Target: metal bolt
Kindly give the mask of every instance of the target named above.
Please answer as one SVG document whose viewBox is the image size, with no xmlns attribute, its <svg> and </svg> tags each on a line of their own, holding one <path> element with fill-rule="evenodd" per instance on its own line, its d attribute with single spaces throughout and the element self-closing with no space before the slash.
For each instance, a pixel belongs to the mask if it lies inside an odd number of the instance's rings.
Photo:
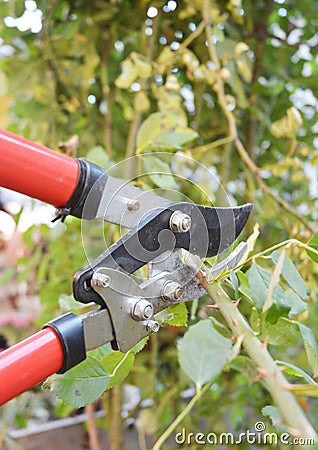
<svg viewBox="0 0 318 450">
<path fill-rule="evenodd" d="M 146 330 L 149 332 L 158 332 L 160 327 L 159 323 L 157 321 L 149 320 L 146 324 Z"/>
<path fill-rule="evenodd" d="M 131 199 L 132 200 L 128 200 L 127 205 L 128 210 L 132 211 L 136 211 L 139 210 L 140 206 L 140 204 L 137 200 Z"/>
<path fill-rule="evenodd" d="M 188 232 L 191 226 L 191 217 L 181 211 L 177 210 L 172 214 L 170 218 L 169 225 L 170 229 L 175 233 L 179 232 L 180 233 Z"/>
<path fill-rule="evenodd" d="M 184 291 L 183 287 L 177 283 L 173 281 L 167 281 L 162 288 L 161 295 L 163 299 L 167 300 L 178 301 L 181 297 L 183 295 Z"/>
<path fill-rule="evenodd" d="M 133 305 L 132 314 L 133 317 L 138 320 L 146 320 L 151 318 L 153 314 L 153 305 L 145 299 L 142 299 L 138 301 Z"/>
<path fill-rule="evenodd" d="M 91 282 L 93 286 L 104 287 L 108 287 L 111 281 L 111 279 L 109 276 L 102 273 L 95 272 L 92 277 L 92 281 Z"/>
</svg>

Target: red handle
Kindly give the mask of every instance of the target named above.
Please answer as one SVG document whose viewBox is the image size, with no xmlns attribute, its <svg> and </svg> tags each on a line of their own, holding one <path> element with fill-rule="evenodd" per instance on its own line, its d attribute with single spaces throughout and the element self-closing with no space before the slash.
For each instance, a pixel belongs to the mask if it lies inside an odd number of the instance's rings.
<svg viewBox="0 0 318 450">
<path fill-rule="evenodd" d="M 63 362 L 63 352 L 61 344 L 57 335 L 51 328 L 46 328 L 23 341 L 0 353 L 0 405 L 1 405 L 40 382 L 44 380 L 50 375 L 57 372 L 62 368 Z"/>
<path fill-rule="evenodd" d="M 6 131 L 0 129 L 0 185 L 4 187 L 27 195 L 55 206 L 65 206 L 72 195 L 77 183 L 79 172 L 78 164 L 76 160 L 28 140 Z"/>
</svg>

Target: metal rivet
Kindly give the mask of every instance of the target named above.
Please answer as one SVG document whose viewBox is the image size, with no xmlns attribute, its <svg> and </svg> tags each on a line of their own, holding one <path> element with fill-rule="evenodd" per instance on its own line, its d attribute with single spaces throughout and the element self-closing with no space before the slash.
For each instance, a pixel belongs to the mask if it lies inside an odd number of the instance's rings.
<svg viewBox="0 0 318 450">
<path fill-rule="evenodd" d="M 127 201 L 127 206 L 128 210 L 132 211 L 136 211 L 139 210 L 140 206 L 140 203 L 136 200 L 132 200 L 134 199 Z"/>
<path fill-rule="evenodd" d="M 191 217 L 188 215 L 182 212 L 177 210 L 172 214 L 170 218 L 169 225 L 170 229 L 175 233 L 177 232 L 182 233 L 189 231 L 189 230 L 191 226 Z"/>
<path fill-rule="evenodd" d="M 132 315 L 135 319 L 140 320 L 145 320 L 150 319 L 153 315 L 153 305 L 145 299 L 141 299 L 136 302 L 133 306 L 132 311 Z"/>
<path fill-rule="evenodd" d="M 177 283 L 173 281 L 167 281 L 162 288 L 161 295 L 163 299 L 167 300 L 178 301 L 181 297 L 183 295 L 184 291 L 183 287 Z"/>
<path fill-rule="evenodd" d="M 92 281 L 91 282 L 93 286 L 104 287 L 108 287 L 111 281 L 111 279 L 109 276 L 102 273 L 94 273 L 92 277 Z"/>
</svg>

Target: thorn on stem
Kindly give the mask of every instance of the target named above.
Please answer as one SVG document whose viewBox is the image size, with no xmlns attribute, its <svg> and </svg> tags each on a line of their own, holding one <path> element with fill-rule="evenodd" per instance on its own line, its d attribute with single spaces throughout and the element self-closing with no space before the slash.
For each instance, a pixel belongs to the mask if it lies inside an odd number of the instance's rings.
<svg viewBox="0 0 318 450">
<path fill-rule="evenodd" d="M 299 439 L 302 435 L 300 431 L 291 427 L 286 427 L 289 434 L 293 436 L 294 437 Z"/>
<path fill-rule="evenodd" d="M 196 275 L 197 279 L 196 285 L 199 286 L 201 285 L 205 290 L 207 287 L 207 276 L 206 272 L 200 269 L 197 273 Z"/>
<path fill-rule="evenodd" d="M 257 374 L 253 379 L 253 380 L 251 381 L 256 382 L 260 380 L 262 379 L 260 378 L 262 378 L 260 374 Z"/>
<path fill-rule="evenodd" d="M 219 310 L 220 309 L 218 304 L 213 304 L 209 305 L 206 305 L 207 308 Z"/>
<path fill-rule="evenodd" d="M 234 303 L 233 301 L 233 305 L 236 307 L 238 307 L 239 304 L 241 300 L 241 297 L 239 297 Z"/>
<path fill-rule="evenodd" d="M 263 349 L 267 349 L 268 345 L 269 337 L 270 336 L 266 335 L 264 341 L 261 345 Z"/>
<path fill-rule="evenodd" d="M 268 375 L 268 371 L 265 369 L 258 367 L 256 370 L 258 371 L 261 377 L 267 377 Z"/>
</svg>

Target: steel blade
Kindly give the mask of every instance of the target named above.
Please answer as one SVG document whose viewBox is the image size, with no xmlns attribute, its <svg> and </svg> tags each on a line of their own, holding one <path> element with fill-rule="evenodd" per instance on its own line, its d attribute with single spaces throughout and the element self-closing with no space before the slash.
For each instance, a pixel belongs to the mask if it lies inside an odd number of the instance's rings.
<svg viewBox="0 0 318 450">
<path fill-rule="evenodd" d="M 152 211 L 158 208 L 167 206 L 171 203 L 170 201 L 152 193 L 141 189 L 127 183 L 126 181 L 108 176 L 108 177 L 97 212 L 96 218 L 112 223 L 117 224 L 129 229 L 135 228 L 142 219 Z"/>
</svg>

